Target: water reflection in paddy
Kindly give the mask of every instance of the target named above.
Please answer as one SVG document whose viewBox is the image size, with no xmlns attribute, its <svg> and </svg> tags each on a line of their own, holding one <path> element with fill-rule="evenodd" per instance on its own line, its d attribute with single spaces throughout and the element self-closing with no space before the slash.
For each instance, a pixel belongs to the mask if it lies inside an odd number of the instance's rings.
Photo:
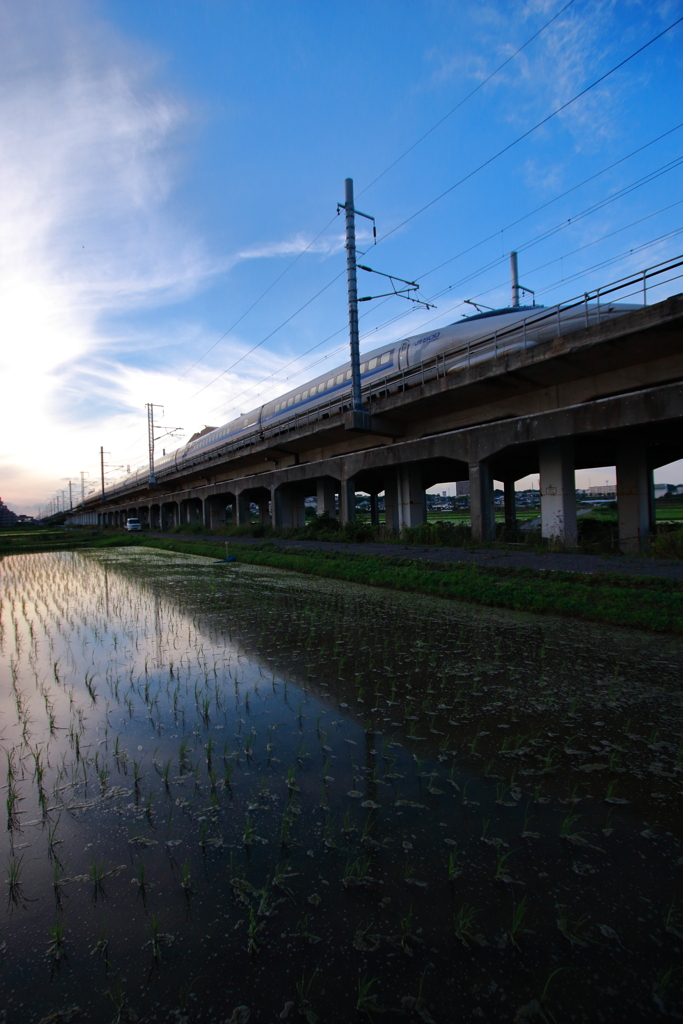
<svg viewBox="0 0 683 1024">
<path fill-rule="evenodd" d="M 2 852 L 6 898 L 0 978 L 8 1021 L 81 1019 L 85 1020 L 214 1021 L 263 1020 L 345 1021 L 386 1011 L 391 1018 L 443 1022 L 470 1018 L 644 1019 L 681 1008 L 679 960 L 683 933 L 681 821 L 681 641 L 553 619 L 539 619 L 183 556 L 127 550 L 20 556 L 2 562 L 2 656 L 0 689 L 7 817 Z"/>
</svg>

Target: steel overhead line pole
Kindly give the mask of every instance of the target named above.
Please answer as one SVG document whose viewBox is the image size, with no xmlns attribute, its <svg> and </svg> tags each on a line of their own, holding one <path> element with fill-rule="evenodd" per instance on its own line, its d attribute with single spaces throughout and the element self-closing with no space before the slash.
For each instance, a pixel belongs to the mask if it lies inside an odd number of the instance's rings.
<svg viewBox="0 0 683 1024">
<path fill-rule="evenodd" d="M 101 482 L 101 498 L 104 503 L 105 497 L 105 486 L 104 463 L 104 450 L 102 446 L 100 450 Z"/>
<path fill-rule="evenodd" d="M 148 483 L 150 487 L 155 487 L 157 483 L 155 475 L 154 457 L 155 453 L 155 440 L 154 431 L 155 427 L 154 420 L 154 408 L 164 409 L 163 405 L 157 405 L 154 403 L 146 403 L 148 423 L 148 442 L 149 464 L 149 476 Z"/>
<path fill-rule="evenodd" d="M 362 411 L 362 404 L 360 370 L 357 283 L 356 248 L 355 217 L 353 179 L 347 178 L 345 182 L 346 242 L 347 258 L 347 279 L 349 318 L 349 331 L 351 366 L 352 382 L 352 407 L 354 411 Z"/>
</svg>

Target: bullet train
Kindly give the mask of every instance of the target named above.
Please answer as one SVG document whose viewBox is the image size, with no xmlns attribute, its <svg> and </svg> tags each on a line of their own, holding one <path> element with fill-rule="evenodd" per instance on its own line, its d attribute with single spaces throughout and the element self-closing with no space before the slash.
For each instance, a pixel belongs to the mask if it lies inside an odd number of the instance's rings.
<svg viewBox="0 0 683 1024">
<path fill-rule="evenodd" d="M 567 307 L 517 306 L 478 312 L 446 326 L 383 345 L 361 356 L 360 371 L 364 402 L 368 401 L 372 388 L 381 385 L 384 393 L 398 392 L 436 376 L 457 373 L 497 355 L 532 346 L 561 334 L 566 334 L 639 308 L 635 305 L 589 302 Z M 155 472 L 158 479 L 224 448 L 261 435 L 302 416 L 315 419 L 349 406 L 351 395 L 351 366 L 347 362 L 223 425 L 155 461 Z M 108 491 L 110 495 L 148 480 L 149 468 L 144 466 L 116 482 Z"/>
</svg>

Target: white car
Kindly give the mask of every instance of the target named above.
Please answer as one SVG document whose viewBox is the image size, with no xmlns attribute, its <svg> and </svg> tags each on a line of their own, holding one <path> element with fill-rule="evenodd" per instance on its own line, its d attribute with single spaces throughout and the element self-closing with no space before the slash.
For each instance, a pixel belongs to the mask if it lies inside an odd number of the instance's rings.
<svg viewBox="0 0 683 1024">
<path fill-rule="evenodd" d="M 128 518 L 126 522 L 125 529 L 128 531 L 140 531 L 142 528 L 140 521 L 136 518 Z"/>
</svg>

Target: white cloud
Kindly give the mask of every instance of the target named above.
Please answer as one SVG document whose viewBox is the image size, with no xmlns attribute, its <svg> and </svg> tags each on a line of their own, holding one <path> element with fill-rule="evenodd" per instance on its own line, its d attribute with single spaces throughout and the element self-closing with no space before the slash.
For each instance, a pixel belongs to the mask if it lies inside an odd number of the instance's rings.
<svg viewBox="0 0 683 1024">
<path fill-rule="evenodd" d="M 88 6 L 37 2 L 17 5 L 11 1 L 0 4 L 0 178 L 0 329 L 3 339 L 0 366 L 3 384 L 0 427 L 6 440 L 2 462 L 3 498 L 20 510 L 43 498 L 46 482 L 92 462 L 93 446 L 99 442 L 73 413 L 73 402 L 82 400 L 83 375 L 109 341 L 99 325 L 108 313 L 176 300 L 193 293 L 219 269 L 205 253 L 200 242 L 168 217 L 166 206 L 177 172 L 173 141 L 190 116 L 183 103 L 152 85 L 158 70 L 149 55 L 118 38 L 109 28 L 93 21 Z M 131 383 L 120 367 L 110 366 L 108 379 L 90 393 L 94 415 L 99 401 L 108 404 L 108 415 L 98 419 L 102 434 L 125 425 Z"/>
<path fill-rule="evenodd" d="M 237 255 L 238 259 L 270 258 L 281 256 L 296 256 L 306 252 L 327 255 L 336 254 L 344 248 L 345 240 L 344 235 L 335 235 L 330 238 L 312 241 L 303 235 L 299 234 L 291 239 L 283 241 L 258 244 L 241 251 Z"/>
</svg>

